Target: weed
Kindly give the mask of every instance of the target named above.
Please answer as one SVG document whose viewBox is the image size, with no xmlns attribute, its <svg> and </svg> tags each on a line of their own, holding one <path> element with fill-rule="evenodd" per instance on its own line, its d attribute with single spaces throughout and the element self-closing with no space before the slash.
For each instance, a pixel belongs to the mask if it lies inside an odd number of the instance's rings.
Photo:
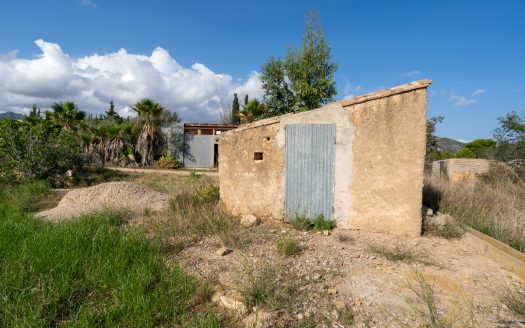
<svg viewBox="0 0 525 328">
<path fill-rule="evenodd" d="M 339 232 L 338 237 L 339 242 L 344 243 L 350 242 L 354 240 L 353 239 L 349 234 L 345 233 L 340 233 Z"/>
<path fill-rule="evenodd" d="M 201 178 L 203 176 L 199 174 L 194 170 L 191 170 L 190 172 L 189 179 L 195 181 L 193 180 L 197 180 Z"/>
<path fill-rule="evenodd" d="M 291 223 L 294 228 L 300 230 L 307 230 L 311 229 L 312 225 L 312 222 L 307 218 L 303 216 L 296 216 L 292 221 L 291 219 Z"/>
<path fill-rule="evenodd" d="M 435 328 L 445 328 L 452 327 L 452 323 L 446 320 L 439 309 L 439 299 L 436 297 L 433 285 L 428 283 L 421 272 L 415 272 L 416 284 L 409 282 L 408 285 L 409 289 L 415 294 L 419 302 L 422 303 L 423 309 L 418 308 L 414 308 L 417 314 L 425 320 L 428 327 Z"/>
<path fill-rule="evenodd" d="M 210 184 L 195 192 L 192 196 L 194 202 L 198 204 L 215 204 L 219 201 L 220 197 L 219 188 L 217 185 Z"/>
<path fill-rule="evenodd" d="M 278 253 L 283 256 L 291 256 L 296 254 L 300 252 L 300 248 L 299 241 L 296 239 L 290 236 L 285 236 L 280 238 L 279 238 L 276 243 L 276 248 Z"/>
<path fill-rule="evenodd" d="M 521 319 L 525 321 L 525 288 L 524 284 L 519 286 L 511 287 L 506 287 L 499 292 L 499 297 L 502 303 L 508 307 L 509 311 Z"/>
<path fill-rule="evenodd" d="M 323 214 L 319 214 L 312 220 L 304 216 L 296 215 L 294 219 L 290 221 L 294 228 L 301 230 L 307 230 L 314 229 L 320 231 L 327 230 L 331 230 L 336 227 L 336 223 L 334 220 L 326 219 Z"/>
<path fill-rule="evenodd" d="M 455 220 L 447 220 L 444 225 L 438 228 L 430 230 L 430 234 L 437 237 L 448 239 L 457 239 L 461 238 L 465 234 L 465 230 L 463 226 L 458 222 Z"/>
<path fill-rule="evenodd" d="M 282 266 L 272 263 L 264 262 L 254 263 L 244 262 L 242 271 L 236 278 L 237 289 L 242 297 L 244 303 L 248 308 L 257 307 L 268 309 L 284 308 L 290 306 L 296 302 L 292 299 L 296 293 L 297 285 L 297 277 L 289 274 L 284 275 Z"/>
<path fill-rule="evenodd" d="M 323 214 L 318 214 L 315 218 L 313 222 L 314 229 L 319 231 L 328 230 L 332 230 L 336 227 L 336 223 L 334 220 L 326 219 L 325 218 Z"/>
<path fill-rule="evenodd" d="M 375 253 L 380 255 L 390 261 L 397 262 L 416 263 L 420 263 L 426 265 L 432 264 L 424 253 L 420 252 L 417 248 L 413 247 L 412 248 L 399 242 L 397 242 L 393 249 L 378 245 L 370 245 L 370 250 Z"/>
</svg>

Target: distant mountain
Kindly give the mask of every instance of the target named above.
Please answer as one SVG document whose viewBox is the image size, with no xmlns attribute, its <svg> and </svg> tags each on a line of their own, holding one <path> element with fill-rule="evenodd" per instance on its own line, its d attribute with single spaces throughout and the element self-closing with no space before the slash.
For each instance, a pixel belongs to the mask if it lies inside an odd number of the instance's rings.
<svg viewBox="0 0 525 328">
<path fill-rule="evenodd" d="M 445 151 L 456 152 L 462 149 L 467 144 L 453 139 L 437 137 L 437 147 L 439 151 Z"/>
<path fill-rule="evenodd" d="M 9 112 L 0 112 L 0 119 L 5 118 L 13 119 L 18 120 L 23 119 L 25 116 L 21 114 L 16 113 L 8 111 Z"/>
</svg>

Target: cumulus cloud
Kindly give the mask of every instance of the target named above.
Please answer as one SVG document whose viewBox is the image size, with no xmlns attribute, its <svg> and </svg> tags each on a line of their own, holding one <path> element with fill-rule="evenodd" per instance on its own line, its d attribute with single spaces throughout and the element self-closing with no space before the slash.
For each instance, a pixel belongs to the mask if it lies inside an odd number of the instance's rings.
<svg viewBox="0 0 525 328">
<path fill-rule="evenodd" d="M 486 89 L 479 89 L 475 90 L 472 94 L 474 96 L 480 96 L 486 93 L 487 92 Z"/>
<path fill-rule="evenodd" d="M 42 52 L 37 58 L 31 59 L 18 58 L 11 53 L 0 58 L 0 110 L 10 110 L 18 112 L 27 112 L 34 103 L 43 108 L 49 107 L 53 102 L 63 100 L 74 100 L 82 110 L 99 115 L 106 110 L 110 99 L 114 101 L 119 112 L 126 115 L 131 114 L 130 106 L 143 98 L 149 97 L 181 115 L 185 121 L 206 122 L 217 122 L 220 117 L 219 112 L 221 100 L 229 103 L 236 92 L 242 98 L 246 93 L 251 97 L 261 98 L 263 94 L 257 72 L 250 72 L 245 79 L 235 79 L 227 74 L 215 73 L 203 64 L 197 62 L 190 67 L 183 67 L 163 48 L 157 47 L 150 55 L 130 54 L 124 49 L 112 53 L 91 55 L 79 58 L 73 58 L 63 52 L 59 45 L 39 39 L 34 42 Z"/>
</svg>

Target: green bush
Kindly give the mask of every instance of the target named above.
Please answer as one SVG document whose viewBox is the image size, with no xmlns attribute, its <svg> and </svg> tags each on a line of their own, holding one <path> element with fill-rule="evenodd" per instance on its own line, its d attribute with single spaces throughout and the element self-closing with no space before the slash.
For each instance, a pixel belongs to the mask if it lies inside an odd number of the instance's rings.
<svg viewBox="0 0 525 328">
<path fill-rule="evenodd" d="M 158 160 L 154 162 L 154 166 L 157 167 L 162 168 L 166 168 L 175 169 L 182 168 L 182 163 L 172 156 L 161 156 Z"/>
<path fill-rule="evenodd" d="M 162 257 L 160 243 L 147 241 L 141 234 L 124 232 L 119 226 L 123 221 L 118 215 L 109 213 L 94 215 L 88 218 L 55 224 L 38 221 L 25 212 L 48 188 L 46 184 L 38 183 L 14 189 L 0 191 L 0 257 L 2 261 L 0 268 L 0 321 L 4 327 L 49 327 L 54 326 L 103 327 L 204 326 L 219 326 L 219 319 L 211 312 L 198 313 L 199 305 L 207 299 L 194 297 L 200 282 L 179 268 L 166 268 Z"/>
<path fill-rule="evenodd" d="M 313 222 L 314 228 L 316 230 L 322 231 L 323 230 L 331 230 L 335 228 L 336 224 L 335 220 L 325 219 L 324 215 L 320 214 L 318 215 L 317 215 Z"/>
<path fill-rule="evenodd" d="M 60 129 L 44 121 L 32 124 L 25 122 L 10 120 L 0 120 L 0 182 L 9 182 L 13 183 L 30 182 L 42 179 L 46 179 L 58 184 L 66 171 L 80 167 L 82 163 L 83 157 L 78 136 L 72 133 Z"/>
<path fill-rule="evenodd" d="M 219 187 L 215 185 L 209 185 L 194 193 L 192 196 L 193 201 L 198 204 L 214 204 L 218 202 L 220 198 L 220 196 Z"/>
</svg>

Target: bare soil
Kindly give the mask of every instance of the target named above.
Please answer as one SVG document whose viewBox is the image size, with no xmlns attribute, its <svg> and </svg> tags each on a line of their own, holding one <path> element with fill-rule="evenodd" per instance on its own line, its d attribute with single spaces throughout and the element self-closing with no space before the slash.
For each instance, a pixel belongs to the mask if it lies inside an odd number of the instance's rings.
<svg viewBox="0 0 525 328">
<path fill-rule="evenodd" d="M 160 211 L 166 209 L 169 204 L 169 196 L 149 189 L 137 184 L 126 182 L 109 182 L 85 188 L 74 189 L 68 192 L 60 201 L 56 207 L 48 210 L 37 213 L 35 216 L 50 221 L 58 221 L 66 219 L 74 218 L 93 213 L 106 209 L 119 210 L 125 210 L 139 213 Z"/>
</svg>

